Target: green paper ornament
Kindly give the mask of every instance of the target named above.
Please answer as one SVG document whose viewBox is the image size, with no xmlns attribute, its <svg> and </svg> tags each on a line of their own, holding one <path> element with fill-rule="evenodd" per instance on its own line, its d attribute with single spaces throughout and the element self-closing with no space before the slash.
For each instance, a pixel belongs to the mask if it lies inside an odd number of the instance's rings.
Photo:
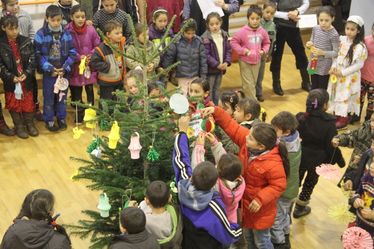
<svg viewBox="0 0 374 249">
<path fill-rule="evenodd" d="M 204 104 L 200 103 L 198 103 L 196 107 L 197 110 L 201 110 L 205 108 Z"/>
<path fill-rule="evenodd" d="M 97 148 L 99 147 L 100 143 L 99 139 L 97 138 L 95 138 L 95 140 L 94 138 L 88 146 L 86 151 L 88 152 L 86 153 L 90 153 L 89 154 Z"/>
<path fill-rule="evenodd" d="M 159 160 L 160 156 L 160 155 L 153 146 L 150 146 L 149 149 L 147 156 L 147 160 L 151 162 L 155 162 L 155 161 Z"/>
<path fill-rule="evenodd" d="M 99 124 L 100 130 L 103 131 L 109 131 L 111 128 L 110 124 L 107 120 L 103 119 L 100 119 Z"/>
</svg>

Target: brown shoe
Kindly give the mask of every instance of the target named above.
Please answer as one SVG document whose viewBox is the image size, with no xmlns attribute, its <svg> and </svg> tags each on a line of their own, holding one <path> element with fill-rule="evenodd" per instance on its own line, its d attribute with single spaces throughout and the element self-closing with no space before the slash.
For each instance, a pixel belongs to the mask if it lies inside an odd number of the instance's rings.
<svg viewBox="0 0 374 249">
<path fill-rule="evenodd" d="M 39 135 L 39 132 L 37 128 L 35 127 L 34 122 L 34 113 L 23 113 L 23 115 L 25 123 L 27 130 L 27 131 L 29 135 L 34 137 Z"/>
<path fill-rule="evenodd" d="M 17 136 L 23 139 L 25 139 L 29 137 L 23 120 L 22 113 L 16 112 L 14 111 L 10 111 L 11 116 L 14 124 L 15 126 L 15 131 Z"/>
<path fill-rule="evenodd" d="M 5 121 L 3 117 L 0 117 L 0 133 L 5 135 L 8 136 L 14 136 L 15 134 L 15 133 L 14 129 L 9 128 Z"/>
</svg>

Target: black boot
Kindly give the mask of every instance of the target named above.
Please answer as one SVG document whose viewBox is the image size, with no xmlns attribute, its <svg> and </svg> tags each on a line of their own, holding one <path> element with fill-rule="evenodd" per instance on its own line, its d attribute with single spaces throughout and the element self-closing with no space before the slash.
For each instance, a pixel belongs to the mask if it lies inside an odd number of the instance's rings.
<svg viewBox="0 0 374 249">
<path fill-rule="evenodd" d="M 10 111 L 11 116 L 14 124 L 15 126 L 15 131 L 17 136 L 23 139 L 25 139 L 29 137 L 25 127 L 24 122 L 22 115 L 23 114 L 18 112 L 12 111 Z"/>
<path fill-rule="evenodd" d="M 293 212 L 293 217 L 297 219 L 298 218 L 308 215 L 311 211 L 311 208 L 308 206 L 307 205 L 303 206 L 299 204 L 296 203 L 295 208 Z"/>
<path fill-rule="evenodd" d="M 2 110 L 2 106 L 0 101 L 0 133 L 5 135 L 8 136 L 14 136 L 15 134 L 15 133 L 14 129 L 9 128 L 5 121 Z"/>
<path fill-rule="evenodd" d="M 285 234 L 285 243 L 288 249 L 289 248 L 290 249 L 291 247 L 290 238 L 290 234 Z"/>
<path fill-rule="evenodd" d="M 273 85 L 273 92 L 278 95 L 281 96 L 285 95 L 284 94 L 284 93 L 281 87 L 280 76 L 280 72 L 276 72 L 272 71 Z"/>
<path fill-rule="evenodd" d="M 300 76 L 301 74 L 302 81 L 301 85 L 302 89 L 308 92 L 311 90 L 310 76 L 309 75 L 306 69 L 302 69 L 298 70 L 300 71 Z"/>
<path fill-rule="evenodd" d="M 38 121 L 43 121 L 43 115 L 40 109 L 40 105 L 38 101 L 36 104 L 35 102 L 35 113 L 34 118 Z"/>
<path fill-rule="evenodd" d="M 29 135 L 34 137 L 39 135 L 39 132 L 37 128 L 35 127 L 34 122 L 34 113 L 23 113 L 23 115 L 26 127 Z"/>
</svg>

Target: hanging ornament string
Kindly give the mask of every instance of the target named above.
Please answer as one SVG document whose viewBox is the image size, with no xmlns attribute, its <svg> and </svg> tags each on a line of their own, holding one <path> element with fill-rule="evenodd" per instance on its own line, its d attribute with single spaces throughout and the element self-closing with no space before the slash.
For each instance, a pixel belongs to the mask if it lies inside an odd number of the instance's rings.
<svg viewBox="0 0 374 249">
<path fill-rule="evenodd" d="M 153 131 L 152 138 L 152 143 L 149 148 L 149 150 L 147 156 L 147 160 L 151 162 L 155 162 L 155 161 L 159 160 L 160 156 L 160 155 L 156 150 L 154 147 L 154 143 L 156 134 L 156 131 Z"/>
</svg>

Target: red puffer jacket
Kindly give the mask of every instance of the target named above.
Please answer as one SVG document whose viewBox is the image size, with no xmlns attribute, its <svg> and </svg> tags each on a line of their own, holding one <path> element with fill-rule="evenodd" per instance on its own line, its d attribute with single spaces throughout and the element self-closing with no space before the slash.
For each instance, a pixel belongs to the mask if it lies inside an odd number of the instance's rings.
<svg viewBox="0 0 374 249">
<path fill-rule="evenodd" d="M 264 155 L 261 155 L 249 162 L 249 154 L 246 145 L 246 136 L 251 132 L 246 128 L 241 126 L 227 114 L 221 107 L 215 107 L 214 118 L 216 122 L 240 148 L 239 153 L 239 157 L 243 164 L 244 173 L 243 174 L 246 184 L 246 188 L 243 197 L 242 207 L 243 223 L 243 227 L 261 230 L 269 228 L 273 225 L 276 214 L 276 207 L 277 199 L 279 198 L 286 188 L 286 177 L 281 157 L 277 146 Z M 254 198 L 261 206 L 260 210 L 256 213 L 250 213 L 248 207 Z"/>
</svg>

